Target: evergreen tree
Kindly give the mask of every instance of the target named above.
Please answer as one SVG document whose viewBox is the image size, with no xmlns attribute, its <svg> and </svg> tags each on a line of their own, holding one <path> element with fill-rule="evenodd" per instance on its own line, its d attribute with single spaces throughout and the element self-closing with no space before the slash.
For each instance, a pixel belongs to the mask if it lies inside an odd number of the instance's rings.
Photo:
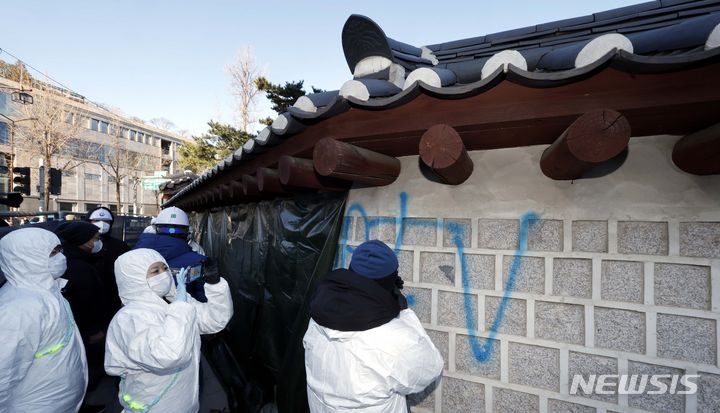
<svg viewBox="0 0 720 413">
<path fill-rule="evenodd" d="M 296 102 L 298 98 L 307 94 L 303 88 L 304 80 L 287 82 L 283 85 L 272 83 L 263 77 L 259 77 L 256 81 L 257 88 L 266 93 L 266 97 L 271 101 L 272 105 L 271 109 L 278 114 L 285 112 Z M 272 123 L 272 118 L 261 119 L 261 123 L 268 125 Z M 312 93 L 319 93 L 324 90 L 312 87 Z"/>
<path fill-rule="evenodd" d="M 232 126 L 218 122 L 210 121 L 208 125 L 210 129 L 204 134 L 199 136 L 193 136 L 191 142 L 187 142 L 180 146 L 179 150 L 181 167 L 188 168 L 196 172 L 200 172 L 213 166 L 239 148 L 253 136 Z"/>
</svg>

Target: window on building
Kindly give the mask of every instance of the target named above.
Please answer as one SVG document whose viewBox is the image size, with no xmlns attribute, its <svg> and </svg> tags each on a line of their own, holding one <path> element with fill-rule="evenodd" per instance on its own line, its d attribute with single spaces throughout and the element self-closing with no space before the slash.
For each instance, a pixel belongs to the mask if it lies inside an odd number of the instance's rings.
<svg viewBox="0 0 720 413">
<path fill-rule="evenodd" d="M 117 204 L 109 204 L 108 207 L 112 213 L 117 214 Z"/>
<path fill-rule="evenodd" d="M 144 142 L 145 137 L 144 133 L 141 132 L 137 132 L 137 141 L 141 143 Z"/>
<path fill-rule="evenodd" d="M 4 122 L 0 122 L 0 144 L 8 144 L 9 142 L 9 128 L 8 124 Z"/>
<path fill-rule="evenodd" d="M 75 169 L 69 169 L 65 170 L 62 170 L 62 176 L 65 177 L 73 177 L 77 174 L 76 173 Z"/>
<path fill-rule="evenodd" d="M 60 211 L 75 211 L 77 207 L 77 203 L 65 202 L 58 202 L 58 207 Z"/>
<path fill-rule="evenodd" d="M 0 92 L 0 110 L 4 112 L 6 112 L 7 108 L 6 106 L 7 104 L 7 94 L 3 92 Z"/>
<path fill-rule="evenodd" d="M 101 175 L 99 174 L 85 173 L 85 180 L 88 181 L 100 181 L 101 179 Z"/>
<path fill-rule="evenodd" d="M 135 141 L 136 140 L 136 136 L 137 132 L 133 130 L 129 130 L 129 139 L 133 141 Z"/>
<path fill-rule="evenodd" d="M 161 146 L 162 154 L 164 155 L 168 155 L 170 154 L 170 150 L 171 142 L 164 140 L 161 141 Z"/>
<path fill-rule="evenodd" d="M 100 205 L 101 204 L 91 203 L 86 203 L 85 206 L 85 211 L 88 212 L 89 212 L 99 207 Z"/>
<path fill-rule="evenodd" d="M 91 118 L 90 121 L 90 129 L 95 131 L 99 131 L 99 127 L 100 121 L 97 119 Z"/>
<path fill-rule="evenodd" d="M 108 122 L 100 121 L 99 124 L 100 128 L 99 132 L 107 134 L 109 131 L 109 126 Z"/>
<path fill-rule="evenodd" d="M 75 120 L 75 114 L 72 112 L 67 111 L 66 113 L 65 111 L 65 122 L 69 124 L 74 124 Z"/>
<path fill-rule="evenodd" d="M 112 176 L 108 176 L 108 184 L 114 184 L 116 182 L 116 178 Z"/>
</svg>

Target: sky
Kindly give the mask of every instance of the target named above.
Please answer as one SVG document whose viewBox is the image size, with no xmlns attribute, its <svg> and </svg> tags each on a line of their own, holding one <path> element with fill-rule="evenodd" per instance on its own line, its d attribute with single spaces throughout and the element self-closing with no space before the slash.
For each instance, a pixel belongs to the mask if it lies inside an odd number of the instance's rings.
<svg viewBox="0 0 720 413">
<path fill-rule="evenodd" d="M 480 0 L 407 1 L 279 0 L 272 1 L 188 0 L 123 0 L 83 1 L 24 0 L 4 3 L 0 37 L 0 59 L 13 63 L 15 59 L 8 52 L 41 71 L 32 75 L 41 78 L 44 73 L 92 101 L 118 108 L 125 114 L 143 119 L 165 118 L 192 135 L 204 133 L 209 119 L 234 124 L 238 119 L 226 69 L 242 48 L 249 47 L 265 76 L 274 83 L 297 80 L 305 80 L 306 91 L 312 86 L 328 90 L 337 90 L 352 76 L 342 52 L 341 33 L 344 22 L 352 14 L 362 14 L 376 21 L 389 37 L 417 46 L 444 42 L 573 17 L 637 3 L 641 0 L 549 0 L 484 1 Z M 258 101 L 256 117 L 275 116 L 264 96 Z"/>
</svg>

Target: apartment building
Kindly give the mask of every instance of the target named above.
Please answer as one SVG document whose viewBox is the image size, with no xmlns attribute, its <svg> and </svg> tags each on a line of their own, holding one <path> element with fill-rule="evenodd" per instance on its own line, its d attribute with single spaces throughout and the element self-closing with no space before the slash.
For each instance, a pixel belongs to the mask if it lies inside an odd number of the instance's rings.
<svg viewBox="0 0 720 413">
<path fill-rule="evenodd" d="M 187 138 L 155 127 L 136 118 L 127 117 L 89 101 L 82 96 L 65 89 L 33 79 L 30 94 L 37 105 L 38 101 L 51 102 L 61 108 L 64 119 L 74 135 L 52 159 L 52 167 L 62 169 L 62 190 L 60 195 L 52 195 L 49 210 L 84 212 L 103 205 L 118 213 L 118 200 L 116 179 L 120 178 L 120 213 L 157 214 L 160 192 L 143 188 L 143 177 L 172 174 L 179 170 L 177 148 Z M 22 89 L 20 84 L 12 80 L 0 77 L 0 155 L 4 155 L 8 166 L 26 166 L 31 168 L 31 195 L 25 199 L 20 210 L 37 210 L 43 203 L 40 184 L 39 166 L 44 162 L 35 150 L 27 145 L 26 135 L 32 132 L 32 108 L 13 97 L 13 93 Z M 12 173 L 0 177 L 0 191 L 11 191 Z M 122 151 L 123 157 L 118 157 L 118 151 Z"/>
</svg>

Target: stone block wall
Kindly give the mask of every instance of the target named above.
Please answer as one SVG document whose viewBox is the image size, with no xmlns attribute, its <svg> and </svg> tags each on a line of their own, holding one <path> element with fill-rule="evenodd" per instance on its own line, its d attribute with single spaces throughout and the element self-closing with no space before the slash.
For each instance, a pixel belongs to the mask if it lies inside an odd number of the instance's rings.
<svg viewBox="0 0 720 413">
<path fill-rule="evenodd" d="M 397 250 L 410 304 L 446 361 L 442 378 L 422 394 L 411 396 L 412 412 L 720 412 L 720 375 L 718 346 L 720 310 L 720 190 L 720 177 L 699 181 L 663 164 L 658 176 L 648 183 L 655 189 L 666 186 L 664 194 L 642 201 L 637 195 L 638 168 L 647 167 L 655 155 L 675 142 L 664 137 L 636 144 L 626 165 L 612 175 L 591 182 L 559 183 L 542 176 L 536 163 L 544 147 L 472 152 L 476 172 L 466 183 L 454 188 L 426 182 L 417 169 L 417 157 L 403 158 L 403 173 L 397 182 L 387 187 L 351 191 L 336 266 L 348 266 L 353 248 L 368 237 L 381 239 Z M 574 374 L 700 374 L 696 395 L 569 394 Z M 527 244 L 520 247 L 521 215 L 530 210 L 538 215 L 527 222 Z M 511 162 L 518 172 L 491 174 L 481 165 L 504 164 Z M 681 189 L 694 194 L 680 202 L 673 192 Z M 515 174 L 527 174 L 527 180 L 515 180 Z"/>
</svg>

